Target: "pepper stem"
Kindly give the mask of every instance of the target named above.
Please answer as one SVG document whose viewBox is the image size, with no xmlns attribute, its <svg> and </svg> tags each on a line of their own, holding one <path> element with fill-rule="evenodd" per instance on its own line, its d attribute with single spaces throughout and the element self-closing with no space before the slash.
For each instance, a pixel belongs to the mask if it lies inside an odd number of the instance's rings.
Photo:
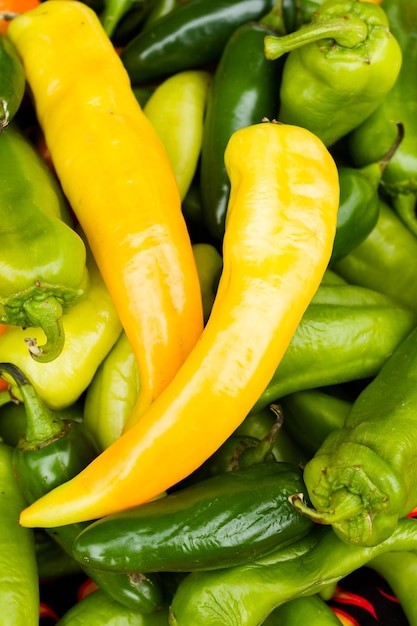
<svg viewBox="0 0 417 626">
<path fill-rule="evenodd" d="M 305 504 L 302 492 L 297 494 L 292 494 L 288 499 L 297 511 L 306 517 L 317 523 L 329 525 L 354 517 L 358 514 L 363 511 L 363 505 L 358 496 L 353 494 L 345 494 L 343 501 L 338 502 L 337 511 L 320 511 L 312 508 Z"/>
<path fill-rule="evenodd" d="M 40 301 L 33 299 L 26 301 L 23 306 L 32 327 L 40 327 L 44 332 L 46 336 L 46 343 L 41 346 L 37 345 L 37 339 L 29 337 L 25 339 L 27 346 L 32 357 L 37 361 L 43 363 L 52 361 L 58 357 L 63 349 L 65 341 L 65 335 L 62 323 L 62 306 L 56 298 L 52 297 Z"/>
<path fill-rule="evenodd" d="M 362 19 L 350 13 L 340 17 L 331 18 L 325 21 L 307 24 L 296 31 L 280 37 L 279 36 L 267 35 L 264 39 L 264 51 L 265 55 L 268 60 L 274 60 L 295 49 L 323 39 L 333 39 L 339 46 L 347 48 L 352 48 L 361 43 L 367 38 L 368 32 L 367 24 Z"/>
<path fill-rule="evenodd" d="M 32 385 L 23 372 L 16 365 L 9 363 L 0 363 L 0 374 L 6 381 L 11 382 L 18 388 L 25 407 L 26 419 L 26 427 L 24 439 L 19 443 L 19 447 L 25 450 L 34 449 L 38 449 L 48 444 L 52 440 L 60 438 L 65 430 L 65 425 L 63 421 L 48 408 L 36 392 Z"/>
</svg>

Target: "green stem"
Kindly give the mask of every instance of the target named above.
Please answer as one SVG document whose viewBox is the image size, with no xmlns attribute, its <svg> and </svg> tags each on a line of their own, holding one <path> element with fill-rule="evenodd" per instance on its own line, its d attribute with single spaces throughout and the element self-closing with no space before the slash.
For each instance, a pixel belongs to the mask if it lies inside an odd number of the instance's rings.
<svg viewBox="0 0 417 626">
<path fill-rule="evenodd" d="M 26 421 L 25 440 L 22 444 L 24 449 L 38 449 L 61 437 L 65 429 L 65 425 L 63 421 L 48 408 L 41 399 L 23 372 L 16 365 L 9 363 L 0 363 L 0 373 L 5 380 L 10 382 L 10 379 L 18 388 L 24 404 L 26 416 Z"/>
<path fill-rule="evenodd" d="M 38 362 L 44 363 L 52 361 L 58 357 L 62 351 L 65 343 L 65 335 L 62 323 L 62 306 L 56 298 L 51 297 L 46 300 L 40 301 L 31 299 L 24 303 L 24 309 L 30 322 L 33 327 L 40 327 L 44 332 L 46 336 L 46 343 L 39 347 L 36 339 L 28 337 L 25 341 L 32 357 Z"/>
<path fill-rule="evenodd" d="M 345 498 L 343 500 L 343 504 L 339 502 L 337 509 L 337 511 L 322 511 L 316 510 L 306 505 L 304 501 L 303 494 L 294 494 L 289 497 L 289 500 L 296 510 L 313 521 L 320 524 L 330 525 L 353 517 L 363 511 L 363 505 L 357 495 L 351 494 L 345 494 Z"/>
<path fill-rule="evenodd" d="M 368 28 L 366 23 L 356 15 L 348 14 L 344 16 L 332 18 L 322 22 L 312 23 L 302 27 L 296 31 L 281 37 L 269 35 L 264 38 L 264 50 L 266 58 L 270 60 L 274 60 L 295 49 L 323 39 L 334 39 L 339 46 L 349 48 L 353 48 L 364 41 L 368 35 Z"/>
</svg>

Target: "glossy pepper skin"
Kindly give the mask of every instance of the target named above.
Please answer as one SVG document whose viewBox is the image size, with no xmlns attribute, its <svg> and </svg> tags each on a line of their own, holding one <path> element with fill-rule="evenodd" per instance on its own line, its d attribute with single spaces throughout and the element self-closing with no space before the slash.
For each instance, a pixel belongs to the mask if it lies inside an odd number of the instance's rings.
<svg viewBox="0 0 417 626">
<path fill-rule="evenodd" d="M 138 413 L 146 409 L 170 381 L 199 337 L 203 326 L 202 304 L 198 279 L 190 240 L 182 213 L 177 184 L 164 147 L 133 94 L 127 74 L 116 51 L 102 28 L 97 16 L 87 5 L 71 0 L 53 0 L 13 20 L 8 32 L 22 59 L 34 99 L 36 111 L 58 176 L 67 197 L 81 225 L 135 353 L 142 381 Z"/>
<path fill-rule="evenodd" d="M 395 349 L 415 326 L 415 313 L 383 294 L 369 289 L 358 289 L 353 285 L 326 285 L 319 288 L 303 316 L 284 357 L 264 390 L 260 395 L 252 410 L 257 411 L 279 400 L 286 395 L 302 390 L 343 383 L 375 376 Z"/>
<path fill-rule="evenodd" d="M 256 20 L 268 12 L 275 5 L 273 0 L 211 0 L 193 0 L 179 5 L 166 15 L 131 39 L 121 52 L 121 59 L 134 85 L 154 81 L 183 70 L 199 68 L 218 61 L 229 38 L 237 27 L 252 20 Z"/>
<path fill-rule="evenodd" d="M 311 530 L 312 522 L 303 523 L 302 515 L 296 514 L 288 499 L 291 490 L 296 485 L 305 493 L 300 469 L 288 463 L 265 462 L 211 477 L 174 492 L 165 497 L 99 520 L 89 525 L 73 542 L 73 555 L 77 561 L 105 571 L 124 572 L 138 571 L 151 572 L 184 572 L 224 568 L 250 561 L 281 545 L 295 542 Z"/>
<path fill-rule="evenodd" d="M 348 254 L 333 265 L 333 270 L 348 282 L 354 284 L 386 294 L 415 313 L 417 312 L 417 305 L 415 294 L 417 283 L 417 240 L 393 209 L 385 201 L 381 199 L 377 223 L 365 240 Z"/>
<path fill-rule="evenodd" d="M 203 70 L 189 70 L 176 73 L 163 81 L 155 89 L 143 108 L 145 114 L 154 127 L 166 150 L 177 182 L 182 202 L 195 175 L 200 156 L 208 90 L 211 80 L 211 74 Z"/>
<path fill-rule="evenodd" d="M 25 504 L 25 500 L 14 473 L 12 460 L 13 456 L 13 448 L 0 441 L 0 519 L 1 527 L 0 550 L 0 598 L 2 618 L 3 623 L 15 626 L 38 626 L 39 618 L 39 588 L 34 539 L 32 532 L 27 533 L 18 523 L 19 512 Z"/>
<path fill-rule="evenodd" d="M 383 100 L 396 81 L 402 62 L 401 48 L 389 29 L 388 19 L 381 7 L 372 3 L 355 0 L 328 0 L 315 11 L 310 23 L 282 37 L 265 37 L 265 52 L 267 59 L 275 60 L 287 52 L 280 89 L 280 107 L 278 119 L 284 123 L 296 124 L 307 128 L 317 135 L 328 147 L 345 136 L 367 118 Z"/>
<path fill-rule="evenodd" d="M 231 135 L 240 128 L 261 122 L 264 117 L 271 120 L 277 117 L 279 103 L 277 85 L 280 79 L 281 63 L 268 63 L 263 54 L 263 42 L 265 35 L 274 32 L 271 28 L 256 22 L 248 22 L 236 29 L 227 41 L 217 65 L 209 91 L 204 126 L 200 165 L 200 181 L 203 216 L 207 230 L 217 245 L 221 245 L 224 234 L 226 214 L 230 191 L 230 184 L 224 161 L 224 152 Z"/>
<path fill-rule="evenodd" d="M 331 266 L 359 245 L 370 233 L 377 223 L 380 205 L 377 187 L 364 173 L 357 169 L 345 166 L 338 167 L 339 174 L 340 194 L 340 203 L 338 211 L 337 225 L 332 254 L 329 265 Z"/>
<path fill-rule="evenodd" d="M 57 413 L 51 412 L 37 395 L 34 389 L 22 372 L 12 364 L 0 363 L 0 372 L 2 376 L 12 379 L 19 388 L 22 395 L 26 413 L 26 426 L 25 433 L 14 450 L 13 455 L 13 467 L 22 492 L 27 502 L 31 502 L 79 472 L 96 454 L 96 450 L 91 439 L 81 423 L 71 420 L 61 420 Z M 129 575 L 122 576 L 102 574 L 84 566 L 84 571 L 96 584 L 113 598 L 126 606 L 149 612 L 158 608 L 162 595 L 155 582 L 139 576 Z M 74 540 L 84 526 L 83 523 L 48 529 L 48 534 L 64 551 L 67 555 L 71 555 L 71 547 Z"/>
<path fill-rule="evenodd" d="M 368 546 L 374 545 L 388 538 L 396 528 L 399 518 L 406 516 L 417 505 L 417 492 L 412 470 L 416 461 L 415 408 L 417 401 L 416 388 L 417 330 L 413 329 L 388 360 L 377 375 L 356 398 L 341 430 L 337 429 L 327 437 L 314 456 L 304 467 L 304 478 L 314 509 L 310 509 L 296 495 L 292 500 L 297 509 L 319 523 L 330 524 L 337 535 L 346 543 Z"/>
<path fill-rule="evenodd" d="M 23 330 L 17 327 L 9 327 L 0 338 L 0 361 L 13 363 L 21 369 L 31 381 L 36 391 L 51 410 L 61 410 L 72 406 L 87 389 L 99 366 L 116 342 L 122 331 L 122 327 L 113 301 L 106 287 L 96 264 L 87 247 L 87 267 L 89 275 L 89 289 L 86 297 L 72 307 L 70 311 L 63 316 L 63 324 L 66 340 L 61 354 L 51 363 L 39 363 L 32 359 L 25 346 L 24 339 L 28 330 L 40 343 L 43 338 L 43 330 L 36 328 Z M 19 399 L 19 390 L 12 386 L 14 395 Z"/>
<path fill-rule="evenodd" d="M 26 526 L 48 526 L 101 517 L 145 502 L 182 480 L 203 463 L 232 433 L 243 420 L 268 382 L 283 356 L 307 306 L 316 291 L 328 264 L 334 236 L 339 195 L 337 168 L 325 145 L 306 129 L 267 122 L 237 130 L 229 141 L 224 159 L 232 182 L 223 249 L 223 269 L 211 314 L 198 342 L 171 383 L 134 425 L 100 455 L 76 478 L 53 491 L 22 512 L 21 523 Z M 254 329 L 253 318 L 259 322 Z"/>
<path fill-rule="evenodd" d="M 304 597 L 304 595 L 284 603 L 272 612 L 263 623 L 263 626 L 296 626 L 300 624 L 308 624 L 311 626 L 340 626 L 340 621 L 332 610 L 321 597 L 317 594 Z"/>
<path fill-rule="evenodd" d="M 349 148 L 353 161 L 360 167 L 378 161 L 396 140 L 398 123 L 402 125 L 404 135 L 383 173 L 381 185 L 391 198 L 392 205 L 413 233 L 417 234 L 416 206 L 417 190 L 417 152 L 416 148 L 417 128 L 417 119 L 415 113 L 417 105 L 417 88 L 416 81 L 409 78 L 414 75 L 417 61 L 417 7 L 415 3 L 404 0 L 384 0 L 382 6 L 388 17 L 391 31 L 401 47 L 403 59 L 402 66 L 397 81 L 377 110 L 354 131 L 349 139 Z"/>
<path fill-rule="evenodd" d="M 0 137 L 0 160 L 2 164 L 0 176 L 0 211 L 2 240 L 1 261 L 0 321 L 4 324 L 25 327 L 41 327 L 46 336 L 46 342 L 40 345 L 30 336 L 26 335 L 26 343 L 33 358 L 42 363 L 54 360 L 62 351 L 66 340 L 61 317 L 88 292 L 88 276 L 85 244 L 77 233 L 65 221 L 65 200 L 50 171 L 30 143 L 16 127 L 10 127 Z"/>
<path fill-rule="evenodd" d="M 5 35 L 0 33 L 0 134 L 8 125 L 12 120 L 18 111 L 22 102 L 25 91 L 25 78 L 24 69 L 19 57 L 11 41 Z"/>
<path fill-rule="evenodd" d="M 391 551 L 406 551 L 414 549 L 417 536 L 417 524 L 412 519 L 401 519 L 396 529 L 390 538 L 372 547 L 366 547 L 348 544 L 339 539 L 331 529 L 318 527 L 297 543 L 273 552 L 248 564 L 209 572 L 192 572 L 179 585 L 170 607 L 170 626 L 187 626 L 191 624 L 203 624 L 207 626 L 234 623 L 240 626 L 259 626 L 272 611 L 286 602 L 298 597 L 308 596 L 319 593 L 335 582 L 343 578 L 379 555 Z"/>
</svg>

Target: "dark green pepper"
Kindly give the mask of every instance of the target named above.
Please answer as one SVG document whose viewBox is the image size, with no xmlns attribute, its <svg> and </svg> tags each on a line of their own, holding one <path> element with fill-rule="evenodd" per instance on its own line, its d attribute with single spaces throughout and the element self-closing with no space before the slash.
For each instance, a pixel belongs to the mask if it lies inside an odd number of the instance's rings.
<svg viewBox="0 0 417 626">
<path fill-rule="evenodd" d="M 291 464 L 271 462 L 254 465 L 247 468 L 220 474 L 174 492 L 165 497 L 101 519 L 91 524 L 75 539 L 73 546 L 73 554 L 80 563 L 99 569 L 117 572 L 145 571 L 152 572 L 183 572 L 224 568 L 246 562 L 277 547 L 294 542 L 311 530 L 311 524 L 303 524 L 303 516 L 294 514 L 288 499 L 295 486 L 303 492 L 303 486 L 300 469 Z"/>
<path fill-rule="evenodd" d="M 265 41 L 265 53 L 267 58 L 273 60 L 287 53 L 280 88 L 280 102 L 279 121 L 304 127 L 319 137 L 327 146 L 331 146 L 363 122 L 379 105 L 393 86 L 400 71 L 402 56 L 400 46 L 390 32 L 387 17 L 381 7 L 372 3 L 355 0 L 328 0 L 315 10 L 310 23 L 282 37 L 266 36 Z"/>
<path fill-rule="evenodd" d="M 291 499 L 296 509 L 321 524 L 330 524 L 337 535 L 347 543 L 367 546 L 376 545 L 391 536 L 397 526 L 399 518 L 406 516 L 417 506 L 417 486 L 414 477 L 414 470 L 417 459 L 417 328 L 415 328 L 396 349 L 377 375 L 356 398 L 342 428 L 334 431 L 327 437 L 314 456 L 304 467 L 304 478 L 314 510 L 303 502 L 303 497 L 295 495 Z"/>
<path fill-rule="evenodd" d="M 121 59 L 134 85 L 157 80 L 185 69 L 194 69 L 218 61 L 229 38 L 236 28 L 249 21 L 258 19 L 272 9 L 275 0 L 195 0 L 180 5 L 145 29 L 128 42 L 121 54 Z"/>
<path fill-rule="evenodd" d="M 16 475 L 27 503 L 31 503 L 55 487 L 70 479 L 81 471 L 96 455 L 96 451 L 80 422 L 61 420 L 57 414 L 49 410 L 36 393 L 33 387 L 22 372 L 12 364 L 0 363 L 0 372 L 3 377 L 13 379 L 14 384 L 18 386 L 26 411 L 26 423 L 25 434 L 21 439 L 13 454 L 13 463 Z M 159 607 L 162 600 L 162 591 L 157 580 L 143 575 L 135 574 L 130 575 L 104 574 L 85 567 L 84 572 L 106 593 L 122 604 L 148 613 Z M 71 556 L 71 546 L 73 541 L 86 524 L 73 524 L 46 530 L 49 534 L 67 554 Z"/>
<path fill-rule="evenodd" d="M 88 271 L 86 265 L 86 248 L 82 239 L 65 220 L 68 213 L 65 199 L 50 170 L 29 142 L 17 128 L 9 126 L 8 130 L 0 135 L 0 222 L 1 226 L 0 323 L 24 327 L 41 327 L 46 336 L 46 343 L 40 345 L 32 338 L 28 337 L 26 342 L 33 359 L 42 362 L 53 361 L 61 352 L 66 341 L 61 317 L 84 296 L 88 287 Z"/>
<path fill-rule="evenodd" d="M 150 0 L 104 0 L 104 6 L 102 11 L 99 16 L 104 29 L 108 36 L 111 38 L 116 28 L 122 19 L 133 7 L 146 9 Z"/>
<path fill-rule="evenodd" d="M 415 295 L 417 287 L 417 239 L 404 224 L 392 208 L 385 202 L 381 200 L 377 224 L 364 241 L 341 260 L 333 265 L 333 270 L 341 276 L 348 282 L 378 291 L 391 297 L 411 310 L 417 313 L 417 299 Z"/>
<path fill-rule="evenodd" d="M 233 132 L 240 128 L 261 122 L 263 118 L 276 119 L 279 103 L 277 85 L 279 84 L 282 64 L 268 62 L 263 54 L 263 38 L 274 31 L 261 23 L 251 22 L 238 27 L 227 41 L 215 71 L 208 95 L 201 152 L 200 179 L 203 214 L 206 227 L 215 242 L 221 244 L 224 233 L 226 212 L 230 190 L 230 183 L 224 162 L 224 154 L 226 146 Z"/>
<path fill-rule="evenodd" d="M 410 77 L 415 75 L 417 60 L 417 4 L 408 0 L 384 0 L 382 6 L 387 15 L 392 33 L 401 47 L 403 60 L 400 72 L 394 85 L 381 104 L 372 115 L 353 131 L 349 139 L 349 146 L 351 157 L 357 166 L 362 167 L 378 161 L 395 141 L 397 133 L 397 125 L 401 124 L 403 131 L 403 137 L 395 152 L 383 172 L 381 183 L 383 188 L 391 198 L 392 205 L 413 233 L 417 234 L 416 204 L 417 196 L 417 118 L 416 114 L 417 102 L 417 82 Z"/>
<path fill-rule="evenodd" d="M 12 42 L 6 35 L 0 34 L 0 135 L 12 120 L 20 108 L 25 92 L 25 74 L 23 66 Z"/>
<path fill-rule="evenodd" d="M 330 262 L 330 266 L 342 258 L 363 241 L 370 233 L 376 225 L 379 213 L 379 198 L 376 187 L 369 178 L 359 170 L 349 167 L 339 167 L 340 201 L 338 212 L 335 238 Z"/>
<path fill-rule="evenodd" d="M 398 345 L 415 326 L 415 314 L 385 295 L 372 290 L 348 285 L 339 285 L 321 285 L 302 318 L 283 358 L 268 385 L 254 406 L 253 411 L 257 411 L 296 391 L 338 384 L 370 377 L 375 375 Z"/>
</svg>

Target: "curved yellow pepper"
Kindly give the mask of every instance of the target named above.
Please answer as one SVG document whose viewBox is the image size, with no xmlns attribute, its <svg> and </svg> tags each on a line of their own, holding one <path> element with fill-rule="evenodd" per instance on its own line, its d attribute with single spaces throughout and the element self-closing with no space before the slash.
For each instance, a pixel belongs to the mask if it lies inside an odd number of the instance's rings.
<svg viewBox="0 0 417 626">
<path fill-rule="evenodd" d="M 271 378 L 283 356 L 297 327 L 325 272 L 332 250 L 339 199 L 339 185 L 336 165 L 321 141 L 305 129 L 268 122 L 238 130 L 231 138 L 224 156 L 231 183 L 231 189 L 223 248 L 224 265 L 212 311 L 200 339 L 172 381 L 131 429 L 114 442 L 74 479 L 55 489 L 22 512 L 20 522 L 24 526 L 55 526 L 97 518 L 145 502 L 177 483 L 201 465 L 242 422 Z"/>
<path fill-rule="evenodd" d="M 128 76 L 118 55 L 103 29 L 95 12 L 83 3 L 71 0 L 48 0 L 35 9 L 13 19 L 8 32 L 22 60 L 40 124 L 58 176 L 66 196 L 82 227 L 137 359 L 142 385 L 138 402 L 142 411 L 148 407 L 170 381 L 199 337 L 203 328 L 203 315 L 199 283 L 189 236 L 182 213 L 178 187 L 164 147 L 133 94 Z"/>
</svg>

